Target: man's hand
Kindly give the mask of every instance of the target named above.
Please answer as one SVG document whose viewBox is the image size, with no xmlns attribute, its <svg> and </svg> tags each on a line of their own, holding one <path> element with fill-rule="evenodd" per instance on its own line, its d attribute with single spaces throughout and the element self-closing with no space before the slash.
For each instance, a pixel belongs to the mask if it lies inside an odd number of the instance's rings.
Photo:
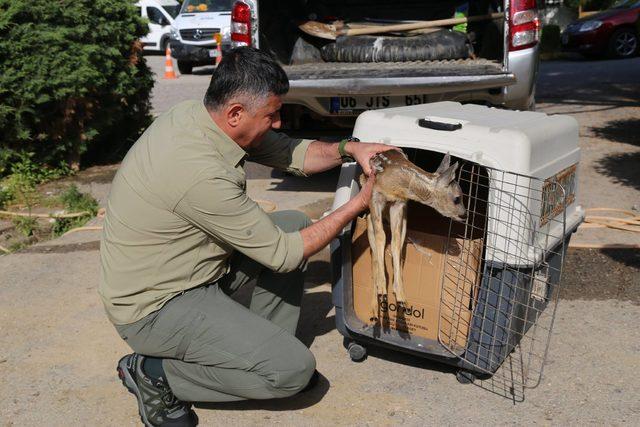
<svg viewBox="0 0 640 427">
<path fill-rule="evenodd" d="M 362 168 L 364 173 L 368 176 L 371 174 L 371 169 L 369 161 L 373 156 L 381 152 L 392 150 L 401 150 L 397 147 L 378 143 L 367 143 L 351 141 L 345 145 L 345 151 L 355 159 Z"/>
<path fill-rule="evenodd" d="M 370 200 L 372 196 L 373 188 L 375 181 L 375 171 L 372 171 L 368 178 L 363 175 L 361 175 L 359 179 L 361 187 L 360 191 L 355 197 L 359 202 L 362 210 L 367 210 L 369 207 Z"/>
<path fill-rule="evenodd" d="M 303 242 L 303 255 L 305 259 L 316 253 L 325 246 L 351 221 L 361 212 L 368 209 L 375 180 L 375 171 L 367 179 L 362 176 L 361 181 L 363 184 L 359 193 L 353 198 L 333 212 L 316 222 L 300 231 Z"/>
</svg>

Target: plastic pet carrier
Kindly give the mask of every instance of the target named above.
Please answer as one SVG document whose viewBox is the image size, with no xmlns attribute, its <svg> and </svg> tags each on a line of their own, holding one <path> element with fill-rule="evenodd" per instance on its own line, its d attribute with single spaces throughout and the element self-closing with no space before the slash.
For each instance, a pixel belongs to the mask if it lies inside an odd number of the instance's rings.
<svg viewBox="0 0 640 427">
<path fill-rule="evenodd" d="M 333 292 L 337 326 L 354 361 L 364 359 L 368 345 L 385 346 L 459 367 L 458 378 L 461 382 L 492 376 L 515 351 L 519 350 L 518 367 L 512 370 L 513 382 L 526 387 L 536 387 L 541 377 L 556 308 L 564 256 L 571 235 L 584 219 L 584 211 L 575 201 L 579 156 L 577 123 L 573 118 L 532 112 L 519 112 L 451 102 L 441 102 L 414 106 L 364 112 L 357 120 L 353 135 L 363 141 L 384 143 L 401 147 L 410 160 L 427 171 L 434 172 L 447 151 L 460 165 L 457 175 L 468 214 L 464 223 L 444 218 L 427 206 L 410 202 L 407 217 L 407 234 L 402 271 L 406 296 L 406 304 L 397 304 L 389 284 L 387 298 L 378 298 L 379 320 L 370 320 L 372 286 L 371 257 L 364 218 L 357 218 L 332 242 Z M 333 208 L 337 208 L 359 192 L 357 178 L 361 172 L 354 162 L 342 166 Z M 387 246 L 385 260 L 388 284 L 392 275 L 390 250 Z M 388 246 L 391 234 L 386 230 Z"/>
</svg>

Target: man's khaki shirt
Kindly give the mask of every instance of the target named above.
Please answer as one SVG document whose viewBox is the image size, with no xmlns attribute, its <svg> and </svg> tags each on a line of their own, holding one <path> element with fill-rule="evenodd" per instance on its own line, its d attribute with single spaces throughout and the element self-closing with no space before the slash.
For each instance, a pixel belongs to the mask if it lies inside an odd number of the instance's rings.
<svg viewBox="0 0 640 427">
<path fill-rule="evenodd" d="M 111 321 L 118 325 L 132 323 L 159 309 L 175 295 L 200 285 L 213 282 L 228 272 L 230 255 L 237 250 L 275 271 L 284 272 L 293 270 L 301 263 L 304 252 L 300 232 L 285 233 L 275 225 L 269 217 L 246 193 L 246 178 L 243 166 L 245 159 L 302 174 L 304 158 L 310 141 L 295 139 L 270 131 L 256 150 L 247 153 L 217 127 L 201 101 L 185 101 L 156 119 L 129 151 L 114 179 L 108 201 L 100 251 L 102 270 L 99 292 Z"/>
</svg>

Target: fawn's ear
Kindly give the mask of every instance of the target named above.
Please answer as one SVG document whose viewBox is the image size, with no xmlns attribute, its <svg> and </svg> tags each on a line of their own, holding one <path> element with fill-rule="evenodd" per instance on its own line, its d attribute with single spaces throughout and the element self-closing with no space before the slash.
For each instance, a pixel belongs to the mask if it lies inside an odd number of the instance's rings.
<svg viewBox="0 0 640 427">
<path fill-rule="evenodd" d="M 456 162 L 451 166 L 446 169 L 443 173 L 438 176 L 438 185 L 443 186 L 448 186 L 451 182 L 455 180 L 455 174 L 458 167 L 458 163 Z"/>
<path fill-rule="evenodd" d="M 449 168 L 450 164 L 450 156 L 448 152 L 444 157 L 441 163 L 435 173 L 438 174 L 442 174 Z"/>
</svg>

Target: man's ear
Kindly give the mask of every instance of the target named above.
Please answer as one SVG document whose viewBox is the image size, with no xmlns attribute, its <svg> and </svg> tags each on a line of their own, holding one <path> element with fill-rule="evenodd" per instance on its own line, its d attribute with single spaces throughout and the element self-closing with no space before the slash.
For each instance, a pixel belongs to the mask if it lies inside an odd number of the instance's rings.
<svg viewBox="0 0 640 427">
<path fill-rule="evenodd" d="M 234 128 L 238 126 L 246 113 L 243 105 L 239 103 L 233 103 L 226 108 L 226 119 L 229 126 Z"/>
</svg>

